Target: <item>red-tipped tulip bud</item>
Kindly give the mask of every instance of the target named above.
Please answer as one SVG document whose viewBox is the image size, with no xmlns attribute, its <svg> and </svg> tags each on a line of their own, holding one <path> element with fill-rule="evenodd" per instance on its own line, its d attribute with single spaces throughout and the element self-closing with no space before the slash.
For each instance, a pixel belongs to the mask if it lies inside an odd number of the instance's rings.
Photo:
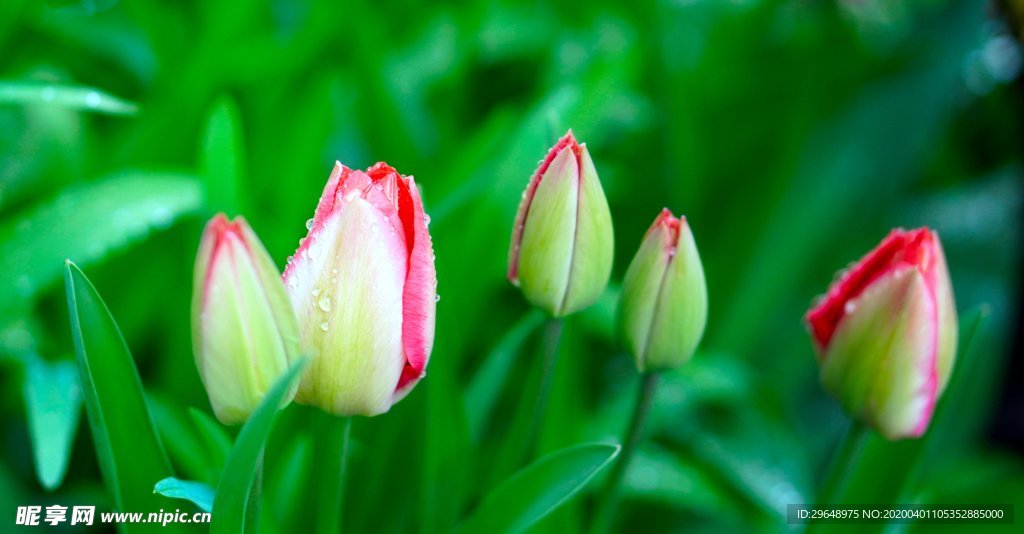
<svg viewBox="0 0 1024 534">
<path fill-rule="evenodd" d="M 527 185 L 516 216 L 509 256 L 508 279 L 521 288 L 528 301 L 556 317 L 567 315 L 590 305 L 597 299 L 606 287 L 611 271 L 613 255 L 613 237 L 610 211 L 587 147 L 577 143 L 570 130 L 550 151 Z"/>
<path fill-rule="evenodd" d="M 641 372 L 664 370 L 680 366 L 692 356 L 703 334 L 707 317 L 707 294 L 703 269 L 693 236 L 685 217 L 675 218 L 668 209 L 664 209 L 647 232 L 624 277 L 618 318 L 620 331 L 628 350 L 632 353 Z"/>
<path fill-rule="evenodd" d="M 225 424 L 237 424 L 246 420 L 278 378 L 299 355 L 298 325 L 277 269 L 265 248 L 242 217 L 230 222 L 221 213 L 207 224 L 200 244 L 195 267 L 192 312 L 193 347 L 197 366 L 216 417 Z"/>
<path fill-rule="evenodd" d="M 437 293 L 433 249 L 419 192 L 412 177 L 403 176 L 382 162 L 364 172 L 347 168 L 338 163 L 330 176 L 304 238 L 284 274 L 285 284 L 299 320 L 303 349 L 311 354 L 313 360 L 302 376 L 296 400 L 338 415 L 376 415 L 387 411 L 424 376 L 433 343 Z"/>
<path fill-rule="evenodd" d="M 820 362 L 823 384 L 853 416 L 859 418 L 890 439 L 921 436 L 927 429 L 937 400 L 946 386 L 954 363 L 957 341 L 957 321 L 953 293 L 943 251 L 937 235 L 926 228 L 910 231 L 896 229 L 873 250 L 838 277 L 826 294 L 807 314 L 806 318 Z"/>
</svg>

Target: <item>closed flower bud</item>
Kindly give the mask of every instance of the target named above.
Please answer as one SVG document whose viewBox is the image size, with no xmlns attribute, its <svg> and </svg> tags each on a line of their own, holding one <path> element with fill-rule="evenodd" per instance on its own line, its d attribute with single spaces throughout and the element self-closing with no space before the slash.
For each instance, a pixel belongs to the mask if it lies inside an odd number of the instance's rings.
<svg viewBox="0 0 1024 534">
<path fill-rule="evenodd" d="M 570 130 L 550 151 L 527 185 L 516 216 L 509 256 L 508 279 L 521 288 L 528 301 L 557 318 L 591 305 L 605 289 L 611 272 L 613 253 L 612 224 L 608 206 L 593 163 L 585 145 L 578 144 Z"/>
<path fill-rule="evenodd" d="M 664 209 L 647 232 L 624 277 L 618 318 L 620 331 L 625 344 L 636 360 L 640 372 L 665 370 L 680 366 L 692 356 L 703 334 L 707 317 L 707 294 L 703 269 L 693 236 L 685 217 L 675 218 L 668 209 Z"/>
<path fill-rule="evenodd" d="M 937 235 L 926 228 L 910 231 L 896 229 L 873 250 L 838 277 L 826 294 L 807 314 L 806 318 L 820 362 L 823 384 L 853 416 L 859 418 L 890 439 L 921 436 L 927 429 L 937 400 L 948 382 L 954 362 L 957 342 L 957 321 L 953 293 L 942 248 Z"/>
<path fill-rule="evenodd" d="M 284 280 L 299 321 L 303 349 L 313 357 L 302 377 L 296 400 L 338 415 L 376 415 L 387 411 L 424 376 L 433 343 L 437 293 L 433 249 L 419 192 L 412 177 L 403 176 L 382 162 L 365 171 L 352 170 L 338 163 L 330 176 L 306 235 L 285 271 Z"/>
<path fill-rule="evenodd" d="M 225 424 L 243 423 L 258 405 L 268 390 L 298 356 L 299 343 L 297 322 L 276 267 L 262 244 L 242 217 L 230 222 L 220 213 L 207 224 L 200 244 L 195 267 L 192 312 L 193 345 L 197 366 L 216 417 Z"/>
</svg>

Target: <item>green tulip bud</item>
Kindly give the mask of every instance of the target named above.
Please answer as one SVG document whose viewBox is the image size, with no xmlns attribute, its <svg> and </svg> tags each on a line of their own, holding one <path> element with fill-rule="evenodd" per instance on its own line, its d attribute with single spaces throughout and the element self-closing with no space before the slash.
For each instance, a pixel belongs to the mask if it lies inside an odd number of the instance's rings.
<svg viewBox="0 0 1024 534">
<path fill-rule="evenodd" d="M 610 212 L 593 163 L 585 145 L 578 144 L 570 131 L 551 149 L 529 182 L 516 216 L 509 256 L 508 280 L 520 287 L 528 301 L 556 317 L 564 316 L 586 307 L 596 301 L 606 287 L 611 271 L 613 256 L 613 238 Z"/>
<path fill-rule="evenodd" d="M 648 231 L 624 278 L 618 318 L 621 334 L 627 347 L 635 358 L 638 369 L 642 372 L 665 370 L 680 366 L 692 356 L 703 334 L 707 317 L 707 295 L 703 269 L 694 239 L 685 217 L 676 218 L 665 208 Z"/>
<path fill-rule="evenodd" d="M 192 330 L 195 361 L 216 417 L 225 424 L 237 424 L 245 421 L 256 408 L 268 390 L 299 355 L 299 338 L 297 321 L 278 270 L 260 241 L 242 217 L 230 222 L 222 213 L 208 223 L 202 237 L 195 266 L 192 311 Z M 294 390 L 287 398 L 290 403 Z"/>
</svg>

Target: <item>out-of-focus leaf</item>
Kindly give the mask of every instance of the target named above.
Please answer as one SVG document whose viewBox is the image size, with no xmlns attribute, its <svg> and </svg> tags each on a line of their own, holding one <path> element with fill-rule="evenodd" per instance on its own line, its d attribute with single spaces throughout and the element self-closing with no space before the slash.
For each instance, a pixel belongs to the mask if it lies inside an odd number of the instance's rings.
<svg viewBox="0 0 1024 534">
<path fill-rule="evenodd" d="M 256 532 L 256 527 L 251 518 L 256 516 L 250 508 L 250 494 L 261 467 L 263 450 L 266 439 L 281 403 L 308 361 L 302 360 L 293 365 L 285 374 L 278 379 L 242 428 L 232 450 L 217 488 L 213 504 L 211 532 L 216 533 L 234 534 Z"/>
<path fill-rule="evenodd" d="M 545 317 L 542 311 L 532 307 L 501 339 L 486 357 L 467 388 L 464 396 L 470 435 L 478 441 L 484 430 L 484 425 L 489 419 L 517 356 L 520 352 L 523 344 L 533 332 L 543 324 Z"/>
<path fill-rule="evenodd" d="M 205 449 L 203 440 L 180 408 L 172 401 L 156 395 L 148 396 L 149 408 L 158 431 L 173 467 L 178 470 L 179 475 L 192 479 L 215 483 L 219 477 L 219 470 L 214 474 L 208 455 L 203 453 Z"/>
<path fill-rule="evenodd" d="M 211 512 L 214 498 L 214 491 L 212 487 L 202 482 L 191 481 L 168 477 L 157 482 L 152 492 L 168 497 L 187 500 L 193 503 L 200 509 L 205 512 Z"/>
<path fill-rule="evenodd" d="M 208 467 L 216 480 L 224 466 L 232 447 L 231 439 L 223 427 L 206 413 L 194 408 L 189 408 L 188 414 L 204 446 L 207 456 Z"/>
<path fill-rule="evenodd" d="M 280 457 L 276 470 L 268 470 L 265 491 L 271 503 L 270 511 L 284 525 L 305 519 L 308 509 L 304 504 L 311 472 L 311 464 L 313 445 L 308 435 L 301 435 L 288 441 L 288 445 Z"/>
<path fill-rule="evenodd" d="M 161 503 L 151 492 L 154 484 L 172 473 L 146 404 L 141 382 L 127 346 L 110 312 L 92 284 L 73 262 L 67 261 L 65 265 L 65 280 L 71 326 L 88 417 L 101 470 L 108 489 L 118 510 L 128 512 L 159 510 Z M 138 525 L 124 523 L 120 527 L 125 531 L 135 531 Z"/>
<path fill-rule="evenodd" d="M 141 239 L 153 231 L 166 228 L 177 218 L 196 209 L 201 203 L 201 192 L 197 181 L 192 177 L 174 174 L 143 172 L 125 172 L 91 183 L 67 189 L 51 200 L 13 217 L 0 226 L 0 309 L 20 299 L 30 299 L 40 290 L 59 278 L 63 259 L 69 258 L 84 265 L 100 260 L 110 253 Z"/>
<path fill-rule="evenodd" d="M 200 148 L 200 171 L 205 189 L 205 204 L 210 214 L 221 211 L 233 216 L 241 212 L 240 184 L 245 172 L 245 155 L 243 133 L 240 114 L 236 104 L 230 97 L 225 96 L 215 102 L 206 119 L 202 144 Z"/>
<path fill-rule="evenodd" d="M 134 115 L 138 110 L 138 106 L 134 103 L 116 97 L 97 89 L 89 87 L 61 85 L 32 82 L 4 81 L 0 83 L 0 105 L 7 104 L 23 104 L 50 105 L 78 110 L 115 115 Z"/>
<path fill-rule="evenodd" d="M 613 460 L 620 450 L 619 445 L 599 444 L 585 444 L 564 449 L 543 457 L 520 471 L 504 482 L 486 496 L 474 512 L 460 526 L 460 532 L 522 532 L 555 510 L 582 489 L 593 477 Z"/>
<path fill-rule="evenodd" d="M 64 478 L 81 410 L 82 392 L 74 361 L 62 361 L 50 363 L 34 357 L 27 365 L 24 389 L 25 404 L 28 412 L 28 423 L 33 449 L 37 476 L 43 487 L 50 491 L 59 487 Z"/>
<path fill-rule="evenodd" d="M 647 445 L 640 448 L 630 464 L 623 481 L 623 494 L 628 498 L 664 503 L 674 507 L 688 509 L 709 514 L 724 510 L 733 503 L 728 491 L 699 468 L 653 445 Z"/>
</svg>

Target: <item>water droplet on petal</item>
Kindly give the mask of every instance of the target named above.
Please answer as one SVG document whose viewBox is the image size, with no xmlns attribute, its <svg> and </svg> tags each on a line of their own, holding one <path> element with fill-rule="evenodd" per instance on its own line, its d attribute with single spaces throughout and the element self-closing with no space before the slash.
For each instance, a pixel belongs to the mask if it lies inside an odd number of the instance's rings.
<svg viewBox="0 0 1024 534">
<path fill-rule="evenodd" d="M 425 213 L 424 216 L 424 221 L 425 225 L 429 225 L 431 221 L 430 215 Z"/>
<path fill-rule="evenodd" d="M 441 300 L 441 296 L 439 294 L 435 294 L 435 303 L 440 301 Z"/>
<path fill-rule="evenodd" d="M 311 218 L 306 221 L 305 226 L 308 229 L 306 230 L 311 230 L 315 219 Z"/>
<path fill-rule="evenodd" d="M 323 321 L 325 322 L 321 322 L 320 327 L 321 330 L 325 332 L 328 330 L 329 325 L 327 321 Z"/>
<path fill-rule="evenodd" d="M 330 296 L 325 293 L 325 294 L 321 296 L 318 302 L 318 305 L 321 310 L 325 312 L 330 312 L 332 304 Z"/>
<path fill-rule="evenodd" d="M 316 297 L 320 294 L 320 290 L 321 291 L 319 287 L 314 287 L 312 290 L 312 296 Z"/>
</svg>

